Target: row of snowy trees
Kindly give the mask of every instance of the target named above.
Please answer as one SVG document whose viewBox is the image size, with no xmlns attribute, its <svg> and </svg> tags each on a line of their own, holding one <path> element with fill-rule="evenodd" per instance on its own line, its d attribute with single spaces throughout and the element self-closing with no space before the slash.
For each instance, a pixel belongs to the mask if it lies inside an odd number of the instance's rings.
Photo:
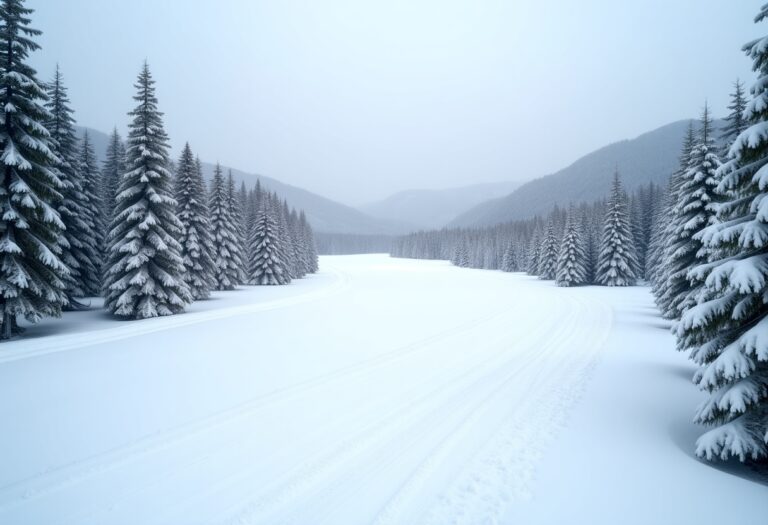
<svg viewBox="0 0 768 525">
<path fill-rule="evenodd" d="M 652 187 L 627 199 L 616 176 L 609 203 L 554 211 L 546 221 L 541 218 L 478 230 L 448 230 L 418 233 L 396 240 L 393 255 L 422 258 L 449 258 L 459 266 L 527 271 L 565 286 L 592 282 L 609 285 L 630 285 L 640 276 L 649 280 L 662 316 L 672 320 L 678 348 L 700 366 L 693 380 L 709 396 L 696 412 L 695 421 L 712 428 L 697 440 L 696 453 L 707 459 L 736 457 L 744 461 L 768 458 L 768 36 L 747 43 L 743 49 L 753 61 L 757 77 L 748 95 L 739 81 L 735 83 L 725 127 L 716 133 L 706 104 L 697 127 L 690 126 L 684 141 L 679 167 L 672 175 L 665 191 Z M 768 19 L 768 4 L 756 16 L 756 23 Z M 598 245 L 595 232 L 603 231 Z"/>
<path fill-rule="evenodd" d="M 758 76 L 748 95 L 737 80 L 723 131 L 723 146 L 718 148 L 714 141 L 711 122 L 706 107 L 697 133 L 690 132 L 684 145 L 679 169 L 672 175 L 662 215 L 664 226 L 657 231 L 656 257 L 663 262 L 650 277 L 657 302 L 663 315 L 672 320 L 679 350 L 687 352 L 699 366 L 693 382 L 710 395 L 696 412 L 695 421 L 713 428 L 698 439 L 696 453 L 706 459 L 737 457 L 742 460 L 768 458 L 768 167 L 768 36 L 747 43 L 743 49 L 752 60 Z M 768 18 L 768 8 L 766 4 L 754 21 L 759 22 Z"/>
<path fill-rule="evenodd" d="M 616 172 L 609 202 L 602 200 L 589 205 L 572 206 L 566 211 L 556 206 L 547 218 L 537 217 L 530 220 L 497 225 L 489 228 L 467 229 L 447 229 L 436 231 L 415 233 L 395 240 L 392 252 L 393 256 L 435 259 L 450 259 L 456 266 L 473 268 L 498 269 L 508 272 L 523 271 L 544 279 L 555 280 L 559 286 L 573 286 L 587 284 L 600 284 L 608 286 L 626 286 L 645 276 L 648 271 L 648 254 L 653 226 L 652 221 L 645 219 L 653 216 L 656 205 L 661 199 L 662 190 L 654 184 L 639 188 L 629 196 L 622 189 L 619 177 Z"/>
<path fill-rule="evenodd" d="M 128 115 L 132 118 L 126 145 L 114 131 L 101 171 L 88 134 L 78 141 L 68 96 L 58 67 L 52 82 L 42 86 L 27 61 L 30 53 L 40 48 L 33 39 L 41 33 L 29 26 L 32 10 L 25 7 L 23 0 L 0 1 L 0 96 L 3 100 L 3 119 L 0 136 L 3 179 L 0 185 L 0 308 L 1 312 L 0 338 L 7 339 L 19 331 L 19 316 L 34 322 L 46 316 L 59 316 L 62 309 L 83 307 L 82 298 L 102 294 L 108 311 L 125 318 L 143 318 L 177 313 L 193 300 L 204 298 L 214 289 L 233 289 L 238 283 L 283 284 L 317 270 L 317 258 L 312 231 L 303 213 L 298 213 L 277 197 L 258 188 L 235 192 L 231 175 L 225 180 L 218 167 L 208 192 L 200 164 L 187 145 L 174 169 L 149 67 L 145 64 L 136 82 L 136 108 Z"/>
</svg>

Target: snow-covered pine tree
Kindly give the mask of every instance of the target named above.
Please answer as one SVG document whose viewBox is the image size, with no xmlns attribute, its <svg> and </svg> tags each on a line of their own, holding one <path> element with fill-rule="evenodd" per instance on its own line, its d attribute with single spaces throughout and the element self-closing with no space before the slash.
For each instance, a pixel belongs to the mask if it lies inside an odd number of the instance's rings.
<svg viewBox="0 0 768 525">
<path fill-rule="evenodd" d="M 101 184 L 102 220 L 105 226 L 104 239 L 107 237 L 109 224 L 111 224 L 113 213 L 115 206 L 115 198 L 121 177 L 125 169 L 125 147 L 116 127 L 110 136 L 109 142 L 106 153 L 106 158 L 102 168 L 101 174 L 102 180 Z"/>
<path fill-rule="evenodd" d="M 584 259 L 585 273 L 584 283 L 589 284 L 593 283 L 595 278 L 595 271 L 597 263 L 598 249 L 597 235 L 594 223 L 594 219 L 585 208 L 581 213 L 581 232 L 585 255 Z"/>
<path fill-rule="evenodd" d="M 218 163 L 215 168 L 209 196 L 209 202 L 210 222 L 213 248 L 212 250 L 215 269 L 216 290 L 232 290 L 242 282 L 242 269 L 243 263 L 241 254 L 238 227 L 239 218 L 233 216 L 232 202 L 233 198 L 230 194 L 230 188 L 224 180 L 221 168 Z"/>
<path fill-rule="evenodd" d="M 274 209 L 265 205 L 258 215 L 257 221 L 250 238 L 250 255 L 248 276 L 250 284 L 261 285 L 283 285 L 291 282 L 285 262 L 282 257 L 277 223 L 274 218 Z"/>
<path fill-rule="evenodd" d="M 94 246 L 94 226 L 90 209 L 91 205 L 84 189 L 83 175 L 81 171 L 78 147 L 74 124 L 73 112 L 70 107 L 67 92 L 60 69 L 57 66 L 53 81 L 47 85 L 48 99 L 46 106 L 50 113 L 45 124 L 50 133 L 55 153 L 60 161 L 57 166 L 60 178 L 64 185 L 61 189 L 62 198 L 56 203 L 64 228 L 61 241 L 62 250 L 61 259 L 71 271 L 65 278 L 68 308 L 80 308 L 84 306 L 76 299 L 89 295 L 93 292 L 92 282 L 98 284 L 99 278 L 99 255 L 98 245 Z"/>
<path fill-rule="evenodd" d="M 555 230 L 554 220 L 550 219 L 542 242 L 539 257 L 538 274 L 541 279 L 554 280 L 556 276 L 558 252 L 559 252 L 559 240 Z"/>
<path fill-rule="evenodd" d="M 278 198 L 276 205 L 276 213 L 280 243 L 283 252 L 282 257 L 285 263 L 289 278 L 294 279 L 299 278 L 299 270 L 297 266 L 297 244 L 289 226 L 289 208 L 286 200 L 281 202 Z"/>
<path fill-rule="evenodd" d="M 469 257 L 468 248 L 466 242 L 463 240 L 457 244 L 451 261 L 455 266 L 459 267 L 464 268 L 469 266 Z"/>
<path fill-rule="evenodd" d="M 678 169 L 672 174 L 670 178 L 665 201 L 662 221 L 659 222 L 660 230 L 657 237 L 660 244 L 654 248 L 659 252 L 655 255 L 659 263 L 654 273 L 650 276 L 652 284 L 652 290 L 661 313 L 664 318 L 670 319 L 675 317 L 676 310 L 670 306 L 674 295 L 667 292 L 667 282 L 670 275 L 669 266 L 665 262 L 672 258 L 674 234 L 677 227 L 675 220 L 674 210 L 677 203 L 679 190 L 684 178 L 696 139 L 693 122 L 689 122 L 686 134 L 683 141 Z"/>
<path fill-rule="evenodd" d="M 90 258 L 88 266 L 81 265 L 80 280 L 82 289 L 87 296 L 95 296 L 100 294 L 102 286 L 102 234 L 106 228 L 102 220 L 102 205 L 100 195 L 100 177 L 96 155 L 88 131 L 86 130 L 81 141 L 79 159 L 78 158 L 79 179 L 82 189 L 82 201 L 80 222 L 85 228 L 79 235 L 84 247 L 82 253 Z M 82 271 L 87 267 L 89 271 Z M 89 270 L 94 267 L 94 271 Z"/>
<path fill-rule="evenodd" d="M 308 263 L 307 268 L 307 273 L 316 273 L 319 269 L 319 259 L 312 228 L 307 219 L 304 211 L 302 210 L 299 214 L 299 224 L 304 239 L 303 243 L 307 251 L 307 255 L 306 255 Z"/>
<path fill-rule="evenodd" d="M 162 114 L 158 111 L 154 83 L 146 62 L 135 85 L 137 107 L 128 115 L 132 117 L 126 151 L 126 171 L 121 178 L 116 199 L 116 205 L 109 236 L 109 252 L 105 275 L 105 306 L 113 314 L 120 317 L 137 319 L 174 314 L 182 311 L 192 298 L 184 278 L 184 264 L 181 254 L 181 246 L 177 240 L 182 235 L 182 225 L 175 214 L 176 202 L 172 194 L 172 177 L 168 169 L 168 138 L 163 127 Z"/>
<path fill-rule="evenodd" d="M 528 274 L 533 276 L 538 274 L 539 263 L 541 247 L 541 237 L 538 226 L 534 230 L 530 240 L 527 254 L 526 271 Z"/>
<path fill-rule="evenodd" d="M 713 136 L 713 129 L 708 107 L 704 106 L 698 136 L 691 150 L 688 168 L 682 176 L 677 192 L 675 205 L 671 212 L 670 222 L 672 226 L 671 237 L 667 240 L 668 248 L 664 262 L 666 269 L 666 281 L 664 285 L 664 303 L 667 309 L 665 313 L 668 318 L 679 319 L 682 312 L 696 302 L 698 287 L 688 279 L 688 271 L 695 265 L 705 262 L 709 255 L 696 235 L 704 228 L 712 224 L 715 220 L 718 178 L 716 172 L 720 165 Z"/>
<path fill-rule="evenodd" d="M 231 246 L 232 262 L 232 268 L 236 269 L 236 273 L 231 274 L 236 283 L 241 284 L 245 284 L 247 280 L 246 273 L 247 270 L 244 259 L 246 252 L 245 248 L 246 238 L 246 233 L 242 230 L 244 223 L 244 212 L 240 202 L 239 194 L 236 193 L 232 170 L 228 170 L 227 185 L 227 206 L 229 214 L 231 218 L 232 230 L 238 243 Z"/>
<path fill-rule="evenodd" d="M 184 279 L 194 300 L 209 298 L 210 292 L 216 285 L 214 262 L 211 252 L 212 246 L 211 227 L 201 164 L 194 156 L 188 143 L 186 143 L 176 166 L 175 193 L 176 205 L 176 215 L 181 222 L 182 230 L 179 240 L 185 270 Z"/>
<path fill-rule="evenodd" d="M 515 245 L 511 240 L 507 246 L 506 250 L 504 252 L 503 258 L 501 266 L 501 270 L 505 272 L 512 272 L 517 270 L 516 256 Z"/>
<path fill-rule="evenodd" d="M 747 105 L 744 115 L 749 127 L 738 136 L 730 149 L 728 161 L 718 170 L 719 181 L 718 192 L 726 201 L 719 204 L 717 221 L 696 235 L 713 258 L 691 270 L 691 279 L 704 283 L 696 305 L 686 311 L 677 325 L 678 348 L 690 351 L 691 358 L 701 366 L 693 381 L 703 390 L 709 393 L 709 399 L 698 408 L 695 421 L 714 427 L 697 440 L 696 455 L 709 459 L 734 457 L 759 459 L 768 457 L 768 300 L 768 173 L 765 168 L 768 160 L 768 36 L 749 43 L 743 48 L 753 61 L 759 77 L 751 90 L 753 98 Z M 768 19 L 768 5 L 764 5 L 755 22 Z"/>
<path fill-rule="evenodd" d="M 564 287 L 574 286 L 585 284 L 587 276 L 586 261 L 586 254 L 584 250 L 582 238 L 577 217 L 572 207 L 567 219 L 565 229 L 565 233 L 562 241 L 557 260 L 556 277 L 556 285 Z"/>
<path fill-rule="evenodd" d="M 30 53 L 40 48 L 33 39 L 41 33 L 29 26 L 32 10 L 25 7 L 23 0 L 1 0 L 0 5 L 0 96 L 2 100 L 3 122 L 0 128 L 0 148 L 4 151 L 0 161 L 4 174 L 0 189 L 0 318 L 0 339 L 8 339 L 20 332 L 17 322 L 19 315 L 35 323 L 44 316 L 58 316 L 67 301 L 65 288 L 69 270 L 60 257 L 62 251 L 60 240 L 64 225 L 56 209 L 57 203 L 61 201 L 63 185 L 56 168 L 59 163 L 50 134 L 44 125 L 51 116 L 41 103 L 46 97 L 45 91 L 37 83 L 35 70 L 26 63 Z"/>
<path fill-rule="evenodd" d="M 596 283 L 605 286 L 631 286 L 635 284 L 636 277 L 635 270 L 637 264 L 627 210 L 626 196 L 623 191 L 617 170 L 614 175 L 611 197 L 605 219 L 596 272 Z"/>
<path fill-rule="evenodd" d="M 738 136 L 750 125 L 744 117 L 744 113 L 747 105 L 747 99 L 744 90 L 744 84 L 738 79 L 733 83 L 734 89 L 731 95 L 731 100 L 728 106 L 730 111 L 728 116 L 724 119 L 726 123 L 722 128 L 720 138 L 723 145 L 722 157 L 727 158 L 730 147 Z"/>
</svg>

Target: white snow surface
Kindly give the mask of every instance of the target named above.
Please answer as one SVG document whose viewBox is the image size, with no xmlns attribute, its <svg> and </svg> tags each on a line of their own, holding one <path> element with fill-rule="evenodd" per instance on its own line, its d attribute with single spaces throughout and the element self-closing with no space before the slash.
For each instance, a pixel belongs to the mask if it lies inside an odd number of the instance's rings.
<svg viewBox="0 0 768 525">
<path fill-rule="evenodd" d="M 526 275 L 456 268 L 445 262 L 392 259 L 384 255 L 321 257 L 321 273 L 282 287 L 246 287 L 193 304 L 184 315 L 141 321 L 116 321 L 99 310 L 71 313 L 30 328 L 24 338 L 0 345 L 0 523 L 9 525 L 56 524 L 492 524 L 567 523 L 610 524 L 762 522 L 768 514 L 768 479 L 732 463 L 715 468 L 693 457 L 694 440 L 703 430 L 689 422 L 702 396 L 691 383 L 693 368 L 675 349 L 667 324 L 659 318 L 647 288 L 562 288 Z"/>
</svg>

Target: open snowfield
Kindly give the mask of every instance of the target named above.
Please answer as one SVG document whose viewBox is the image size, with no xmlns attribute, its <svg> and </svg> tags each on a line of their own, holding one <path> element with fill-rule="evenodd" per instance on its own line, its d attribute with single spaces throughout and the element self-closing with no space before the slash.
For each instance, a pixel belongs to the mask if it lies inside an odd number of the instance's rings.
<svg viewBox="0 0 768 525">
<path fill-rule="evenodd" d="M 139 322 L 118 322 L 99 311 L 72 313 L 31 328 L 23 339 L 0 345 L 0 525 L 55 524 L 402 524 L 653 523 L 764 523 L 768 514 L 768 481 L 757 472 L 729 464 L 718 470 L 691 456 L 698 427 L 688 423 L 701 396 L 690 383 L 692 369 L 655 311 L 648 289 L 560 288 L 524 275 L 453 268 L 449 263 L 393 259 L 383 255 L 321 257 L 321 273 L 287 286 L 216 293 L 212 300 L 194 304 L 185 315 Z"/>
</svg>

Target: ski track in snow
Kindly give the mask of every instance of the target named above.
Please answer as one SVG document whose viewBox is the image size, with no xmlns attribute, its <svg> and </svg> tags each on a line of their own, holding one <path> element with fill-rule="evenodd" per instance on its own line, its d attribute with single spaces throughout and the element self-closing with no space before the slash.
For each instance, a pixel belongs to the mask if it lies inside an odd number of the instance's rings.
<svg viewBox="0 0 768 525">
<path fill-rule="evenodd" d="M 415 332 L 409 341 L 363 359 L 357 358 L 330 371 L 283 387 L 102 453 L 64 463 L 0 488 L 0 523 L 55 523 L 81 525 L 123 523 L 209 523 L 226 525 L 311 523 L 442 524 L 497 523 L 507 506 L 531 496 L 537 461 L 565 423 L 569 408 L 576 402 L 604 346 L 612 324 L 612 307 L 579 295 L 578 290 L 560 289 L 522 277 L 437 266 L 434 271 L 451 277 L 466 276 L 469 286 L 491 287 L 516 279 L 514 289 L 523 299 L 513 296 L 478 314 L 469 300 L 465 321 Z M 325 287 L 271 301 L 130 324 L 91 333 L 55 336 L 29 342 L 0 356 L 0 364 L 91 345 L 99 345 L 161 330 L 174 330 L 198 323 L 281 308 L 290 313 L 292 307 L 314 300 L 319 308 L 342 308 L 353 291 L 366 285 L 365 272 L 356 266 L 362 261 L 381 272 L 381 255 L 366 258 L 333 258 L 333 280 Z M 302 431 L 278 436 L 280 445 L 266 450 L 252 444 L 264 430 L 297 413 L 317 399 L 341 405 L 321 419 L 308 413 Z M 404 281 L 423 279 L 426 274 L 404 272 L 394 277 Z M 400 300 L 409 290 L 388 289 L 402 309 L 409 306 Z M 463 300 L 444 307 L 462 309 Z M 413 261 L 396 264 L 420 266 L 426 263 Z M 366 392 L 367 399 L 354 399 L 357 392 Z M 421 313 L 413 311 L 415 324 Z"/>
</svg>

